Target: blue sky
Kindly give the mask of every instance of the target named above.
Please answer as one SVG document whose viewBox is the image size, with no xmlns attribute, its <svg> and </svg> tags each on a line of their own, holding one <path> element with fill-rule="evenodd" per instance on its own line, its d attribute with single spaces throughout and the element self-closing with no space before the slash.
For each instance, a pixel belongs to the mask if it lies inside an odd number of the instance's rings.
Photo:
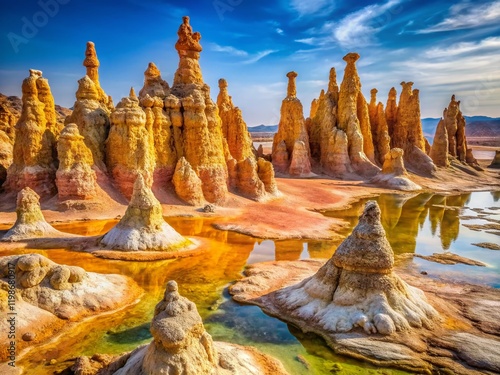
<svg viewBox="0 0 500 375">
<path fill-rule="evenodd" d="M 20 95 L 22 79 L 26 77 L 30 68 L 40 69 L 49 80 L 56 102 L 68 107 L 74 104 L 77 80 L 86 73 L 82 65 L 86 41 L 94 41 L 101 64 L 100 71 L 101 85 L 116 103 L 134 86 L 138 90 L 142 87 L 144 71 L 150 61 L 155 62 L 170 85 L 179 60 L 174 47 L 182 15 L 189 15 L 194 29 L 202 34 L 201 42 L 204 49 L 200 61 L 205 80 L 211 87 L 214 100 L 218 94 L 217 79 L 226 78 L 235 104 L 241 108 L 247 125 L 278 124 L 281 101 L 286 93 L 286 73 L 291 70 L 298 71 L 297 88 L 307 118 L 312 98 L 318 96 L 321 89 L 326 88 L 329 68 L 335 66 L 340 84 L 345 66 L 342 57 L 348 52 L 358 52 L 361 56 L 358 67 L 365 96 L 369 99 L 370 88 L 376 87 L 379 91 L 378 99 L 385 104 L 390 87 L 395 86 L 399 94 L 401 81 L 413 81 L 420 90 L 422 117 L 440 117 L 452 94 L 462 101 L 463 114 L 500 117 L 500 0 L 470 1 L 388 0 L 384 1 L 312 0 L 209 0 L 205 1 L 137 0 L 106 1 L 92 0 L 1 1 L 0 7 L 0 92 L 9 95 Z M 26 22 L 36 25 L 30 29 Z"/>
</svg>

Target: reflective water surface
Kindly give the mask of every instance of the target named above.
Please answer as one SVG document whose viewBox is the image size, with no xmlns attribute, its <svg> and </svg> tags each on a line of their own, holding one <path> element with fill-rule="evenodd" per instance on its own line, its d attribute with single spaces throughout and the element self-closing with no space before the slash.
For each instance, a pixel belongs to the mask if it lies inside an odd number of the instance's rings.
<svg viewBox="0 0 500 375">
<path fill-rule="evenodd" d="M 307 258 L 329 258 L 339 245 L 339 241 L 316 241 L 294 240 L 281 241 L 261 240 L 236 233 L 217 230 L 212 227 L 214 219 L 198 218 L 165 218 L 182 235 L 200 237 L 206 251 L 195 256 L 182 259 L 152 262 L 128 262 L 99 259 L 87 254 L 57 249 L 50 250 L 20 249 L 14 253 L 40 253 L 59 263 L 80 266 L 91 272 L 124 274 L 132 278 L 145 290 L 145 294 L 137 304 L 112 314 L 85 321 L 52 342 L 32 350 L 18 365 L 25 365 L 28 374 L 49 374 L 68 365 L 64 362 L 82 354 L 91 355 L 95 353 L 120 353 L 150 341 L 149 325 L 155 305 L 162 296 L 166 282 L 172 279 L 177 280 L 181 293 L 195 302 L 209 332 L 217 340 L 226 341 L 255 346 L 280 359 L 291 374 L 329 374 L 340 364 L 342 374 L 402 374 L 406 372 L 388 369 L 378 369 L 365 363 L 334 355 L 319 337 L 302 333 L 281 321 L 267 316 L 257 307 L 240 305 L 232 301 L 227 292 L 227 286 L 239 277 L 247 264 L 271 260 L 293 260 Z M 474 230 L 463 226 L 471 224 L 500 224 L 500 193 L 481 192 L 455 196 L 425 194 L 413 195 L 382 195 L 377 198 L 382 211 L 383 224 L 395 253 L 413 252 L 425 255 L 447 251 L 487 263 L 487 267 L 459 265 L 443 265 L 416 258 L 412 261 L 416 268 L 427 271 L 431 277 L 447 277 L 464 281 L 485 283 L 496 287 L 500 287 L 500 251 L 488 250 L 471 244 L 479 242 L 500 243 L 500 229 Z M 55 225 L 59 230 L 84 235 L 96 235 L 108 231 L 117 221 L 82 221 L 73 223 Z M 365 202 L 358 202 L 347 210 L 326 212 L 324 215 L 344 218 L 350 224 L 342 235 L 347 236 L 356 224 Z M 56 365 L 46 366 L 51 359 L 57 359 Z M 0 249 L 0 256 L 8 254 Z"/>
</svg>

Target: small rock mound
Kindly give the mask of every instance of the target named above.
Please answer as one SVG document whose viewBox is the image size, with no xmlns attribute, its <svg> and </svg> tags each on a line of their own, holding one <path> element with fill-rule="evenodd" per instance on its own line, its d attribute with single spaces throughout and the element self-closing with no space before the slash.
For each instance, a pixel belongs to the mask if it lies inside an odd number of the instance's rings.
<svg viewBox="0 0 500 375">
<path fill-rule="evenodd" d="M 30 188 L 26 187 L 17 194 L 17 206 L 16 211 L 17 215 L 17 219 L 13 227 L 6 233 L 2 239 L 2 241 L 17 241 L 37 237 L 58 236 L 62 234 L 46 222 L 41 210 L 39 200 L 40 198 L 38 194 Z"/>
<path fill-rule="evenodd" d="M 491 163 L 488 167 L 491 168 L 500 168 L 500 150 L 496 150 L 494 159 L 493 159 Z"/>
<path fill-rule="evenodd" d="M 403 159 L 404 151 L 399 148 L 392 148 L 385 156 L 384 165 L 383 163 L 382 171 L 370 180 L 371 183 L 383 186 L 388 188 L 407 191 L 421 190 L 421 187 L 417 184 L 410 180 L 407 172 L 405 168 Z"/>
<path fill-rule="evenodd" d="M 177 251 L 187 246 L 192 243 L 183 237 L 164 221 L 162 214 L 162 207 L 160 203 L 146 184 L 141 174 L 137 175 L 131 200 L 125 214 L 118 224 L 106 234 L 102 238 L 100 243 L 107 248 L 116 250 L 131 251 L 147 250 L 154 251 Z"/>
<path fill-rule="evenodd" d="M 352 233 L 339 247 L 333 256 L 316 274 L 300 283 L 276 292 L 276 301 L 281 309 L 286 309 L 290 316 L 301 321 L 313 321 L 329 332 L 347 332 L 357 327 L 362 327 L 366 333 L 378 333 L 386 335 L 415 328 L 431 328 L 434 320 L 438 319 L 438 313 L 428 304 L 422 291 L 408 285 L 393 272 L 394 255 L 380 220 L 380 210 L 376 202 L 368 202 L 357 226 Z"/>
<path fill-rule="evenodd" d="M 281 363 L 253 349 L 225 343 L 215 343 L 205 329 L 201 318 L 194 303 L 179 294 L 177 282 L 169 280 L 163 299 L 156 305 L 150 330 L 154 339 L 149 345 L 140 347 L 130 353 L 113 360 L 99 356 L 94 356 L 90 359 L 86 357 L 79 357 L 72 369 L 72 373 L 89 375 L 96 374 L 109 374 L 132 375 L 142 374 L 231 375 L 283 375 L 287 374 Z"/>
</svg>

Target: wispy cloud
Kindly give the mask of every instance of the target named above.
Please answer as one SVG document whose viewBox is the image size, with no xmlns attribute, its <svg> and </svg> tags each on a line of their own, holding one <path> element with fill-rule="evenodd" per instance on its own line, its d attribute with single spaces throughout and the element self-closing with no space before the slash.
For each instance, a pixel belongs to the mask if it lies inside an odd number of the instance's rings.
<svg viewBox="0 0 500 375">
<path fill-rule="evenodd" d="M 266 51 L 259 52 L 243 62 L 243 64 L 252 64 L 273 53 L 277 52 L 277 50 L 264 50 Z"/>
<path fill-rule="evenodd" d="M 248 52 L 236 48 L 231 46 L 222 46 L 218 44 L 212 42 L 210 46 L 212 51 L 219 52 L 223 52 L 235 56 L 245 57 L 249 55 Z"/>
<path fill-rule="evenodd" d="M 335 7 L 335 1 L 329 0 L 291 0 L 290 5 L 293 10 L 298 13 L 300 18 L 301 17 L 315 15 L 321 11 L 321 15 L 326 15 L 330 13 Z"/>
<path fill-rule="evenodd" d="M 393 15 L 401 11 L 393 8 L 402 2 L 402 0 L 390 0 L 382 4 L 375 4 L 367 6 L 358 11 L 350 14 L 343 18 L 339 23 L 334 26 L 333 34 L 338 43 L 344 47 L 358 47 L 367 45 L 373 42 L 374 35 L 385 27 L 391 22 Z"/>
<path fill-rule="evenodd" d="M 456 56 L 468 54 L 478 54 L 482 55 L 489 50 L 492 51 L 496 51 L 500 50 L 500 37 L 490 37 L 477 42 L 464 42 L 456 43 L 448 47 L 435 47 L 426 51 L 425 56 L 432 58 L 439 58 L 443 57 L 448 58 L 452 58 Z"/>
<path fill-rule="evenodd" d="M 345 48 L 350 48 L 361 47 L 375 43 L 377 33 L 384 29 L 393 20 L 395 16 L 401 12 L 401 7 L 396 7 L 406 0 L 388 0 L 383 3 L 370 5 L 347 15 L 339 21 L 327 21 L 319 27 L 311 28 L 306 32 L 313 37 L 295 39 L 296 42 L 319 47 L 333 44 L 334 43 Z"/>
<path fill-rule="evenodd" d="M 212 51 L 217 52 L 225 53 L 236 57 L 247 58 L 240 63 L 247 64 L 252 64 L 258 61 L 272 53 L 278 52 L 275 50 L 266 50 L 252 54 L 246 51 L 238 49 L 234 47 L 230 46 L 222 46 L 215 43 L 211 43 L 210 46 Z"/>
<path fill-rule="evenodd" d="M 280 35 L 284 35 L 285 34 L 284 30 L 278 27 L 278 28 L 275 29 L 276 33 Z"/>
<path fill-rule="evenodd" d="M 437 24 L 417 31 L 416 33 L 422 34 L 447 31 L 473 28 L 492 25 L 500 23 L 500 0 L 496 0 L 491 2 L 483 4 L 477 4 L 477 2 L 465 1 L 454 5 L 450 7 L 448 16 L 443 20 Z"/>
</svg>

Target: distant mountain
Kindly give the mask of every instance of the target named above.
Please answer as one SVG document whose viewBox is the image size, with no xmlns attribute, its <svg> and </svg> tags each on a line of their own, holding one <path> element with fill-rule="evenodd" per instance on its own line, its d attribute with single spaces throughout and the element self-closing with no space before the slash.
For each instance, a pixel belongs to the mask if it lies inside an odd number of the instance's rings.
<svg viewBox="0 0 500 375">
<path fill-rule="evenodd" d="M 278 129 L 278 125 L 262 125 L 264 124 L 256 126 L 248 127 L 249 132 L 252 133 L 262 132 L 269 133 L 276 133 Z"/>
</svg>

